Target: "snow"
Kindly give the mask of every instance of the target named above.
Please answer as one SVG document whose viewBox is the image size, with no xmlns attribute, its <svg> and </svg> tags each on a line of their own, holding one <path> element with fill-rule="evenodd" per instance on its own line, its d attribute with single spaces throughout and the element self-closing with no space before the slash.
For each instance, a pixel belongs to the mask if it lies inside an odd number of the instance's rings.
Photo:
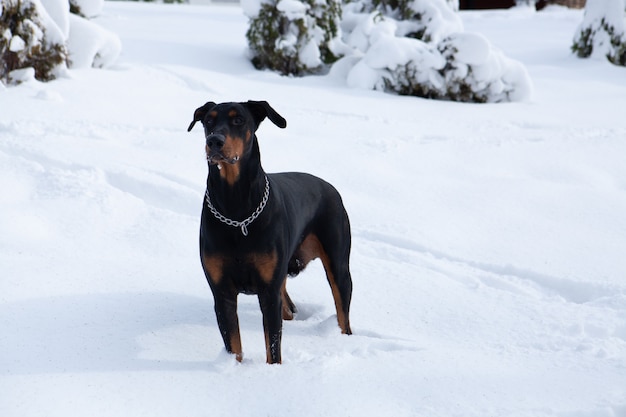
<svg viewBox="0 0 626 417">
<path fill-rule="evenodd" d="M 46 29 L 45 37 L 48 45 L 59 44 L 63 44 L 65 39 L 65 35 L 67 32 L 66 22 L 67 16 L 63 17 L 62 14 L 69 15 L 69 5 L 66 11 L 62 11 L 59 7 L 59 2 L 47 1 L 45 6 L 40 0 L 30 0 L 24 4 L 27 5 L 33 4 L 39 16 L 41 25 Z M 33 39 L 32 43 L 39 43 L 43 38 L 43 34 L 40 28 L 31 22 L 30 29 L 36 39 Z M 50 6 L 51 10 L 49 12 L 46 6 Z"/>
<path fill-rule="evenodd" d="M 75 5 L 79 8 L 81 15 L 88 18 L 92 18 L 100 14 L 103 8 L 104 4 L 104 0 L 72 0 Z"/>
<path fill-rule="evenodd" d="M 9 82 L 14 83 L 19 83 L 34 80 L 35 78 L 35 70 L 31 67 L 26 67 L 28 68 L 19 69 L 9 72 L 8 76 Z M 16 37 L 12 38 L 15 39 Z"/>
<path fill-rule="evenodd" d="M 9 50 L 13 52 L 18 52 L 23 50 L 26 46 L 26 44 L 24 40 L 18 35 L 12 37 L 9 46 Z"/>
<path fill-rule="evenodd" d="M 476 33 L 458 33 L 453 35 L 449 39 L 450 42 L 455 44 L 458 48 L 458 52 L 456 54 L 456 59 L 460 62 L 475 65 L 481 65 L 487 63 L 490 52 L 490 46 L 488 40 L 481 35 Z"/>
<path fill-rule="evenodd" d="M 257 17 L 261 9 L 263 2 L 262 0 L 241 0 L 240 5 L 245 15 L 252 19 Z"/>
<path fill-rule="evenodd" d="M 69 1 L 65 0 L 41 0 L 41 3 L 56 25 L 60 31 L 64 40 L 69 36 L 70 26 L 70 5 Z"/>
<path fill-rule="evenodd" d="M 298 53 L 298 58 L 300 62 L 309 68 L 315 68 L 323 64 L 322 62 L 318 45 L 318 40 L 311 38 L 301 49 Z"/>
<path fill-rule="evenodd" d="M 280 0 L 276 5 L 276 9 L 283 13 L 289 20 L 303 19 L 307 10 L 309 7 L 305 4 L 300 1 L 296 0 Z"/>
<path fill-rule="evenodd" d="M 445 0 L 434 0 L 430 1 L 414 0 L 410 6 L 411 9 L 416 15 L 421 16 L 421 20 L 426 28 L 425 36 L 429 37 L 431 42 L 437 43 L 447 36 L 459 32 L 463 32 L 463 25 L 458 13 L 456 13 L 447 5 Z"/>
<path fill-rule="evenodd" d="M 350 88 L 337 76 L 294 78 L 254 70 L 246 57 L 247 18 L 238 7 L 226 5 L 197 6 L 107 2 L 95 23 L 120 36 L 123 46 L 118 62 L 106 70 L 72 69 L 68 76 L 45 84 L 32 80 L 0 91 L 0 288 L 0 416 L 9 416 L 295 416 L 622 417 L 626 415 L 626 137 L 624 69 L 599 60 L 580 60 L 570 53 L 571 38 L 584 12 L 551 7 L 537 14 L 519 10 L 460 12 L 467 33 L 478 33 L 508 56 L 523 63 L 535 86 L 531 100 L 502 104 L 467 104 L 420 99 Z M 300 170 L 325 178 L 339 188 L 351 219 L 353 238 L 351 265 L 354 287 L 351 321 L 354 336 L 339 334 L 332 298 L 319 262 L 287 284 L 300 312 L 294 321 L 284 323 L 282 366 L 266 366 L 261 318 L 256 297 L 242 295 L 238 301 L 245 360 L 240 365 L 224 351 L 215 320 L 212 299 L 198 260 L 198 227 L 206 174 L 201 132 L 186 133 L 195 108 L 207 101 L 266 99 L 289 122 L 286 130 L 265 122 L 258 132 L 264 167 L 269 172 Z"/>
<path fill-rule="evenodd" d="M 120 53 L 122 48 L 121 41 L 117 35 L 100 27 L 99 25 L 79 16 L 72 14 L 70 17 L 71 27 L 67 44 L 70 52 L 71 68 L 80 68 L 91 67 L 100 68 L 109 66 L 114 64 Z"/>
</svg>

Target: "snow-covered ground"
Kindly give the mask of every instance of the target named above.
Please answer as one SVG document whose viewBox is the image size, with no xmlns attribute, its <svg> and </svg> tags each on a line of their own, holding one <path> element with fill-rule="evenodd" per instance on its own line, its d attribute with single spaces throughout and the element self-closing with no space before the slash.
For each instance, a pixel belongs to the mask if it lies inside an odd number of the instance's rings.
<svg viewBox="0 0 626 417">
<path fill-rule="evenodd" d="M 626 417 L 626 71 L 601 60 L 578 60 L 568 50 L 582 12 L 563 9 L 461 12 L 466 30 L 480 32 L 507 55 L 524 63 L 535 85 L 531 100 L 518 103 L 477 105 L 425 100 L 347 88 L 345 80 L 329 77 L 288 78 L 254 70 L 245 57 L 247 20 L 234 5 L 203 6 L 107 3 L 97 23 L 121 36 L 123 51 L 117 65 L 107 70 L 74 70 L 65 78 L 46 84 L 30 82 L 0 92 L 0 416 L 221 416 Z M 266 171 L 300 170 L 332 181 L 342 194 L 353 226 L 353 273 L 352 336 L 339 335 L 330 291 L 318 262 L 287 284 L 300 312 L 295 320 L 284 324 L 282 366 L 266 366 L 261 316 L 255 296 L 241 296 L 239 308 L 245 359 L 241 365 L 224 352 L 214 317 L 212 298 L 198 261 L 197 234 L 206 174 L 201 130 L 186 133 L 194 109 L 206 101 L 268 100 L 289 122 L 284 131 L 267 122 L 258 133 Z"/>
</svg>

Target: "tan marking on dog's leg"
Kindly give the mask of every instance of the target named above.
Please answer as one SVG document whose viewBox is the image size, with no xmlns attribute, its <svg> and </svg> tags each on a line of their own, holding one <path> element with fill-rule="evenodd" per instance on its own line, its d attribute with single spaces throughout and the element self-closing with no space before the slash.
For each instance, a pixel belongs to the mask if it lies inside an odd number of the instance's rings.
<svg viewBox="0 0 626 417">
<path fill-rule="evenodd" d="M 210 255 L 202 254 L 202 260 L 203 266 L 205 270 L 208 274 L 213 284 L 217 285 L 221 280 L 223 275 L 223 271 L 224 261 L 223 257 L 216 255 Z"/>
<path fill-rule="evenodd" d="M 329 259 L 325 252 L 320 257 L 326 271 L 327 277 L 330 284 L 336 308 L 337 316 L 338 323 L 341 329 L 342 334 L 346 334 L 350 333 L 350 329 L 346 326 L 346 319 L 345 315 L 343 311 L 343 305 L 338 287 L 334 276 L 330 268 L 330 264 Z"/>
<path fill-rule="evenodd" d="M 303 259 L 302 260 L 305 264 L 313 259 L 320 258 L 324 267 L 331 290 L 336 308 L 338 324 L 343 334 L 347 334 L 351 332 L 349 327 L 346 323 L 346 318 L 343 309 L 340 292 L 330 265 L 330 260 L 317 236 L 310 234 L 305 239 L 300 246 L 300 253 Z"/>
<path fill-rule="evenodd" d="M 295 307 L 286 290 L 286 284 L 287 280 L 285 279 L 281 288 L 282 308 L 282 316 L 283 320 L 293 320 Z"/>
<path fill-rule="evenodd" d="M 230 343 L 231 349 L 231 353 L 235 355 L 235 359 L 239 362 L 242 362 L 243 358 L 242 346 L 239 329 L 237 329 L 231 336 Z"/>
<path fill-rule="evenodd" d="M 299 250 L 300 259 L 303 264 L 306 265 L 312 260 L 319 258 L 322 250 L 321 244 L 317 237 L 313 234 L 309 234 L 303 241 L 300 245 Z"/>
</svg>

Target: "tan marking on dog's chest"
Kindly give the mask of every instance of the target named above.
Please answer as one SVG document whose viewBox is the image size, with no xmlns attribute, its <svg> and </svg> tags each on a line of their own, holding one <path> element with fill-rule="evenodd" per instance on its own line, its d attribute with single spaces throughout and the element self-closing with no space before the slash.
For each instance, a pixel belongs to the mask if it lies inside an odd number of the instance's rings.
<svg viewBox="0 0 626 417">
<path fill-rule="evenodd" d="M 244 139 L 236 136 L 232 136 L 226 136 L 226 140 L 222 151 L 227 159 L 241 158 L 244 153 L 245 147 Z M 240 174 L 240 161 L 238 161 L 233 164 L 227 163 L 221 163 L 220 176 L 231 186 L 235 184 L 239 178 Z"/>
<path fill-rule="evenodd" d="M 239 178 L 240 174 L 240 170 L 239 163 L 231 164 L 220 162 L 221 166 L 219 173 L 221 178 L 225 180 L 231 187 L 235 184 Z"/>
<path fill-rule="evenodd" d="M 248 260 L 255 268 L 258 271 L 259 275 L 264 283 L 268 284 L 272 281 L 277 265 L 278 261 L 278 257 L 275 249 L 273 252 L 265 254 L 252 254 L 248 256 Z"/>
<path fill-rule="evenodd" d="M 215 255 L 210 255 L 202 254 L 202 262 L 205 269 L 208 273 L 211 280 L 214 284 L 219 284 L 223 276 L 224 260 L 223 256 Z"/>
</svg>

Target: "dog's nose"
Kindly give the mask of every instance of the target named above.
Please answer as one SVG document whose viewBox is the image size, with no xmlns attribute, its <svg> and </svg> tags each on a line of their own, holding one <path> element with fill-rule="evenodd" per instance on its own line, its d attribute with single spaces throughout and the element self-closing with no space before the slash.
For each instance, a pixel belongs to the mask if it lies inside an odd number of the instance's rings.
<svg viewBox="0 0 626 417">
<path fill-rule="evenodd" d="M 210 150 L 221 150 L 224 145 L 225 141 L 225 136 L 220 134 L 210 134 L 206 139 L 207 146 L 208 146 Z"/>
</svg>

